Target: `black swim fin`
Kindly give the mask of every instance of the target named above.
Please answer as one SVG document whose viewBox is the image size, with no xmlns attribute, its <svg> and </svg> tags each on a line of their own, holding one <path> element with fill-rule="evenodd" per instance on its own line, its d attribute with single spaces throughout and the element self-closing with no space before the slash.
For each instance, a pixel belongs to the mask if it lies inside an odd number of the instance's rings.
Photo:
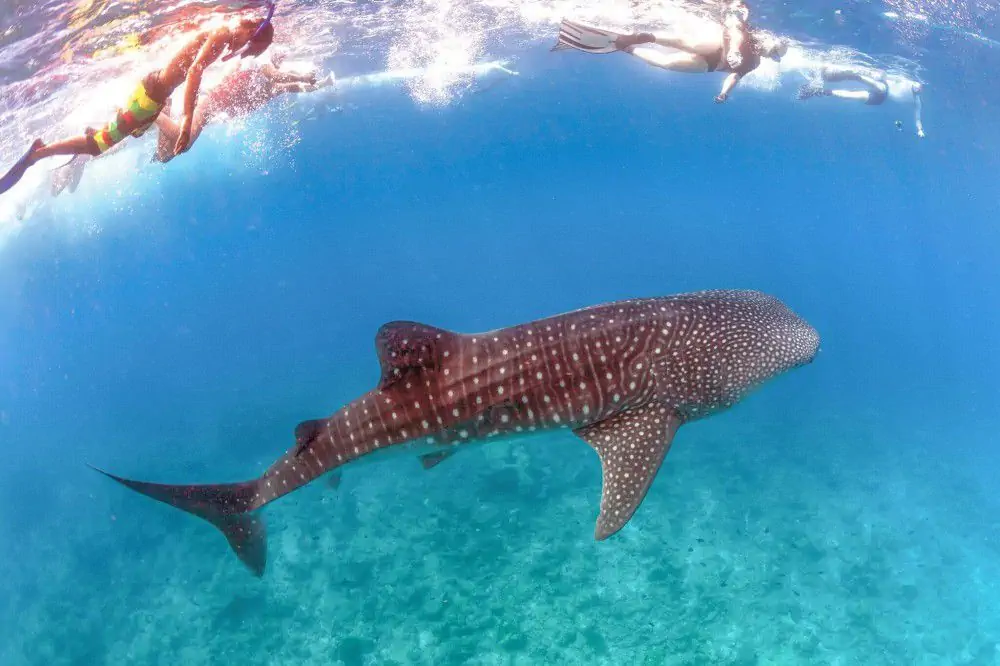
<svg viewBox="0 0 1000 666">
<path fill-rule="evenodd" d="M 28 168 L 34 164 L 32 157 L 35 151 L 44 146 L 44 144 L 41 139 L 36 139 L 24 154 L 0 180 L 0 195 L 4 194 L 20 181 Z"/>
</svg>

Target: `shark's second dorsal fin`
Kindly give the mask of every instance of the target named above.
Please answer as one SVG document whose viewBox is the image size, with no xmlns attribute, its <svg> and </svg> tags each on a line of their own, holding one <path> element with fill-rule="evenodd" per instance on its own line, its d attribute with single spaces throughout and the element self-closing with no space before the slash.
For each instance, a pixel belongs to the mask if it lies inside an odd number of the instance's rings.
<svg viewBox="0 0 1000 666">
<path fill-rule="evenodd" d="M 597 451 L 602 464 L 603 484 L 600 512 L 595 529 L 595 539 L 602 540 L 619 531 L 630 519 L 643 500 L 670 446 L 681 421 L 675 411 L 655 401 L 642 406 L 633 408 L 592 425 L 573 431 Z"/>
<path fill-rule="evenodd" d="M 445 348 L 456 334 L 448 331 L 414 322 L 398 321 L 385 324 L 378 331 L 376 337 L 376 348 L 380 361 L 382 372 L 379 388 L 383 390 L 414 371 L 426 368 L 436 369 L 440 367 Z"/>
</svg>

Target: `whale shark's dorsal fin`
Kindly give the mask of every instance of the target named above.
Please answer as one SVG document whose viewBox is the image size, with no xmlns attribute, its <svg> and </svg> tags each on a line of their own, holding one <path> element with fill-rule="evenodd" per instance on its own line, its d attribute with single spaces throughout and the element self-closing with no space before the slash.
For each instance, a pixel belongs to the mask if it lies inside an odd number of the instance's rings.
<svg viewBox="0 0 1000 666">
<path fill-rule="evenodd" d="M 603 486 L 600 511 L 595 530 L 595 539 L 601 540 L 613 535 L 627 523 L 643 500 L 670 446 L 681 421 L 675 411 L 654 401 L 617 414 L 610 418 L 573 431 L 597 451 L 602 464 Z"/>
<path fill-rule="evenodd" d="M 397 321 L 384 324 L 378 331 L 376 337 L 376 347 L 382 370 L 382 374 L 379 389 L 384 390 L 408 374 L 423 368 L 438 368 L 443 355 L 457 334 L 441 329 L 414 322 Z"/>
</svg>

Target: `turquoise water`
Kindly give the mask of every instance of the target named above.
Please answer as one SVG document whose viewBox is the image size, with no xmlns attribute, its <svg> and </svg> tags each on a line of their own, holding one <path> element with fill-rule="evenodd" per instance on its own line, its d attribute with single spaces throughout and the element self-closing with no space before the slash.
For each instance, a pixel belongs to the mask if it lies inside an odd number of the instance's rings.
<svg viewBox="0 0 1000 666">
<path fill-rule="evenodd" d="M 149 140 L 87 172 L 76 195 L 51 199 L 38 194 L 20 222 L 7 210 L 0 259 L 0 622 L 0 664 L 189 664 L 995 664 L 1000 663 L 1000 530 L 996 518 L 996 332 L 1000 317 L 996 92 L 980 85 L 999 64 L 996 49 L 955 30 L 989 36 L 993 9 L 970 21 L 957 8 L 948 32 L 884 20 L 875 5 L 850 5 L 849 23 L 835 27 L 824 7 L 802 15 L 768 5 L 761 22 L 776 30 L 873 53 L 926 82 L 925 141 L 913 136 L 910 107 L 795 102 L 796 75 L 738 90 L 724 107 L 711 103 L 718 81 L 651 70 L 625 57 L 548 52 L 553 26 L 483 55 L 510 58 L 519 74 L 427 104 L 418 89 L 390 85 L 345 91 L 312 110 L 309 100 L 280 102 L 239 127 L 211 127 L 189 154 L 165 167 L 148 164 Z M 295 423 L 327 415 L 376 384 L 379 370 L 371 339 L 383 322 L 404 318 L 465 332 L 494 329 L 613 299 L 663 295 L 703 288 L 755 288 L 779 296 L 819 330 L 823 348 L 815 363 L 780 378 L 724 414 L 683 427 L 645 502 L 622 533 L 594 542 L 601 469 L 593 451 L 565 431 L 525 441 L 491 441 L 426 471 L 412 458 L 347 469 L 339 487 L 322 479 L 267 508 L 270 557 L 265 578 L 250 577 L 211 526 L 115 486 L 85 467 L 90 463 L 135 478 L 178 483 L 242 480 L 258 475 L 292 443 Z M 386 69 L 400 59 L 388 47 L 365 52 L 349 41 L 324 64 L 345 76 Z"/>
</svg>

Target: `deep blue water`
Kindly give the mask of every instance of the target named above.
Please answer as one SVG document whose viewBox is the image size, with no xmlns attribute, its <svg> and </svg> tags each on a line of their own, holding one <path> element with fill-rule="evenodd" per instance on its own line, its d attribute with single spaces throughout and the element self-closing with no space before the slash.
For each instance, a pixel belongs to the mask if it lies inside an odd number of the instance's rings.
<svg viewBox="0 0 1000 666">
<path fill-rule="evenodd" d="M 211 149 L 228 138 L 212 131 L 127 210 L 100 214 L 98 235 L 70 236 L 57 224 L 39 218 L 5 248 L 0 268 L 1 556 L 5 562 L 0 625 L 13 633 L 0 650 L 3 664 L 202 663 L 468 663 L 997 664 L 1000 612 L 995 604 L 1000 540 L 996 525 L 997 337 L 1000 308 L 997 106 L 958 83 L 933 80 L 925 100 L 926 141 L 892 128 L 910 109 L 794 103 L 791 85 L 775 93 L 740 91 L 724 107 L 711 104 L 713 83 L 649 70 L 627 60 L 532 52 L 518 62 L 522 77 L 443 109 L 418 109 L 399 93 L 371 93 L 356 109 L 307 124 L 291 161 L 260 172 L 233 169 Z M 209 527 L 113 486 L 85 467 L 86 462 L 139 478 L 180 482 L 249 479 L 289 446 L 296 422 L 329 414 L 378 380 L 373 334 L 383 321 L 411 319 L 461 331 L 493 329 L 608 300 L 665 294 L 705 288 L 755 288 L 777 295 L 812 323 L 824 338 L 817 362 L 769 385 L 731 412 L 683 429 L 648 499 L 623 535 L 597 545 L 591 541 L 600 483 L 597 459 L 568 433 L 522 445 L 496 443 L 428 472 L 404 461 L 353 470 L 340 489 L 310 488 L 268 509 L 274 558 L 263 582 L 248 577 Z"/>
</svg>

